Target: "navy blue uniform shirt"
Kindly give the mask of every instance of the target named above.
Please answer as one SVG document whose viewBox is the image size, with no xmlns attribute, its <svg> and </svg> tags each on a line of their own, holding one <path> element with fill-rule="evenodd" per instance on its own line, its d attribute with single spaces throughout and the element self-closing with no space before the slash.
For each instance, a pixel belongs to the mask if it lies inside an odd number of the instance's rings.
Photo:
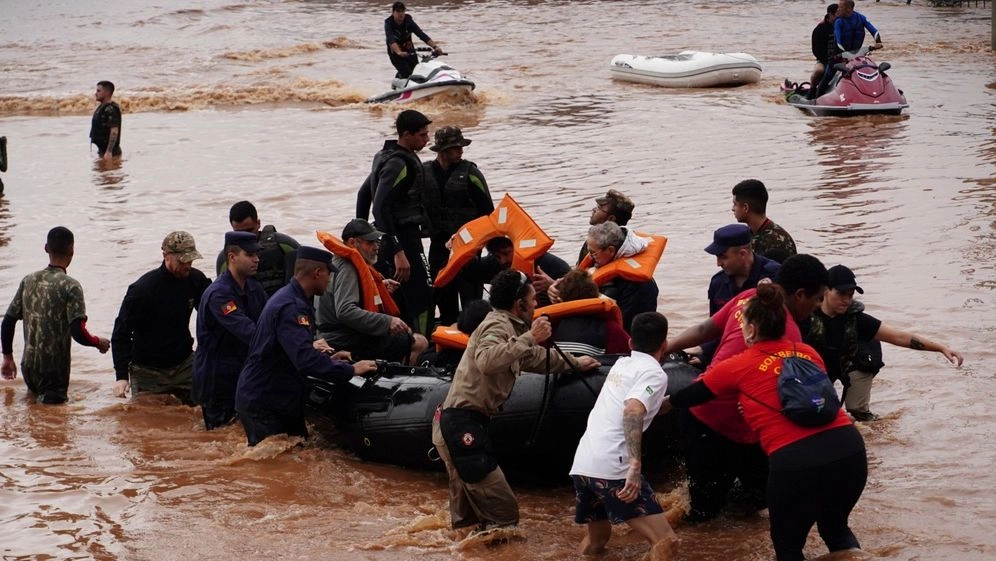
<svg viewBox="0 0 996 561">
<path fill-rule="evenodd" d="M 238 381 L 236 396 L 237 411 L 263 410 L 289 417 L 303 417 L 308 390 L 306 377 L 311 376 L 336 382 L 346 382 L 355 374 L 352 365 L 336 360 L 313 348 L 315 324 L 312 299 L 306 297 L 302 288 L 296 279 L 292 279 L 289 283 L 275 293 L 265 305 L 249 346 L 249 354 Z"/>
<path fill-rule="evenodd" d="M 246 280 L 244 288 L 240 287 L 227 269 L 205 291 L 201 298 L 196 324 L 197 347 L 193 368 L 193 396 L 196 403 L 210 402 L 212 397 L 223 398 L 228 401 L 234 400 L 237 381 L 249 351 L 249 345 L 267 299 L 265 290 L 259 282 L 251 278 Z"/>
<path fill-rule="evenodd" d="M 780 267 L 778 262 L 755 253 L 753 265 L 749 274 L 742 286 L 738 287 L 733 278 L 727 275 L 721 270 L 712 277 L 708 291 L 709 307 L 709 316 L 713 315 L 738 294 L 751 288 L 756 288 L 758 282 L 764 278 L 774 279 Z"/>
</svg>

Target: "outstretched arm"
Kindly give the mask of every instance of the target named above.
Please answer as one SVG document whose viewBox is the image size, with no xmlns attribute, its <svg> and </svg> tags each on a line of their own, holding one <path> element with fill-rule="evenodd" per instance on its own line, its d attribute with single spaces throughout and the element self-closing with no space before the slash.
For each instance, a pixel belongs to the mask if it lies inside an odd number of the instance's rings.
<svg viewBox="0 0 996 561">
<path fill-rule="evenodd" d="M 902 347 L 910 348 L 916 350 L 923 350 L 942 353 L 949 361 L 959 367 L 963 363 L 963 359 L 962 355 L 943 344 L 934 342 L 918 335 L 892 328 L 882 323 L 874 339 Z"/>
<path fill-rule="evenodd" d="M 681 350 L 697 346 L 709 341 L 719 338 L 722 334 L 722 330 L 710 318 L 697 325 L 687 329 L 676 337 L 668 339 L 667 353 L 669 353 L 677 350 Z"/>
</svg>

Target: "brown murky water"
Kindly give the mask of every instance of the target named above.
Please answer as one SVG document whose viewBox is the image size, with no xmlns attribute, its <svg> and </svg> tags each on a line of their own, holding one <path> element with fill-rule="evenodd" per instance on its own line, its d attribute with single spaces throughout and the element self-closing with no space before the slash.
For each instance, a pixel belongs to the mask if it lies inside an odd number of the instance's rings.
<svg viewBox="0 0 996 561">
<path fill-rule="evenodd" d="M 744 177 L 759 177 L 771 190 L 770 215 L 793 234 L 802 250 L 857 270 L 870 312 L 891 324 L 936 338 L 965 353 L 966 366 L 953 369 L 938 355 L 888 348 L 873 400 L 885 420 L 863 428 L 871 459 L 870 480 L 851 522 L 869 556 L 898 560 L 996 558 L 996 445 L 996 353 L 993 349 L 996 305 L 996 59 L 989 49 L 990 8 L 937 9 L 893 0 L 858 5 L 883 32 L 891 74 L 913 104 L 904 117 L 810 118 L 781 103 L 777 87 L 783 78 L 803 79 L 810 71 L 809 34 L 823 10 L 823 2 L 412 1 L 408 8 L 422 26 L 453 53 L 448 60 L 479 84 L 472 98 L 419 105 L 438 125 L 459 124 L 474 142 L 465 155 L 479 164 L 497 196 L 509 191 L 559 240 L 553 251 L 570 259 L 584 233 L 592 198 L 611 187 L 628 192 L 638 203 L 634 225 L 671 238 L 657 274 L 661 309 L 680 330 L 706 317 L 705 288 L 716 263 L 702 251 L 715 227 L 731 222 L 729 188 Z M 315 229 L 339 230 L 349 216 L 372 155 L 390 132 L 396 108 L 365 106 L 361 100 L 385 89 L 392 71 L 383 50 L 382 27 L 387 2 L 80 2 L 0 2 L 0 133 L 10 139 L 6 197 L 0 200 L 0 300 L 10 299 L 21 276 L 45 265 L 44 234 L 59 223 L 77 232 L 77 255 L 70 271 L 85 287 L 92 331 L 108 335 L 127 284 L 159 263 L 159 243 L 169 230 L 189 229 L 207 255 L 220 245 L 230 203 L 248 197 L 260 208 L 263 220 L 307 243 Z M 238 427 L 205 433 L 197 410 L 152 400 L 126 402 L 109 396 L 113 378 L 110 357 L 76 346 L 69 405 L 45 408 L 29 401 L 22 380 L 0 383 L 0 551 L 5 559 L 572 559 L 582 531 L 571 523 L 573 497 L 568 489 L 520 489 L 524 523 L 509 544 L 496 548 L 464 543 L 447 526 L 444 477 L 365 463 L 321 440 L 269 442 L 250 452 Z M 751 52 L 765 65 L 762 83 L 740 89 L 673 91 L 610 81 L 607 64 L 615 53 L 664 54 L 686 49 Z M 679 529 L 687 560 L 770 559 L 766 519 L 724 517 L 708 525 Z M 114 80 L 125 109 L 124 162 L 107 170 L 96 164 L 86 145 L 93 86 L 99 79 Z M 639 559 L 646 547 L 623 531 L 606 560 Z M 657 489 L 680 507 L 682 480 L 678 476 L 656 478 Z M 824 553 L 814 534 L 808 554 Z"/>
</svg>

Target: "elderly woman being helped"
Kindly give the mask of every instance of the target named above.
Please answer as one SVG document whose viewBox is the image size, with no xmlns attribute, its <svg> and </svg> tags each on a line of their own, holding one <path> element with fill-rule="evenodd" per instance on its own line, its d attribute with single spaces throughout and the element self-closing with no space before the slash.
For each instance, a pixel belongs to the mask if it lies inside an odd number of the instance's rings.
<svg viewBox="0 0 996 561">
<path fill-rule="evenodd" d="M 786 310 L 783 292 L 777 284 L 762 284 L 744 307 L 742 330 L 749 349 L 714 365 L 695 383 L 671 396 L 662 408 L 695 406 L 722 395 L 736 394 L 745 420 L 759 435 L 770 464 L 767 493 L 772 540 L 778 561 L 804 561 L 803 550 L 809 532 L 815 522 L 823 540 L 831 552 L 860 547 L 848 525 L 849 514 L 862 493 L 867 477 L 867 459 L 863 440 L 843 408 L 828 424 L 812 427 L 798 425 L 782 414 L 778 386 L 782 357 L 796 355 L 811 361 L 823 368 L 823 362 L 812 347 L 785 339 Z"/>
</svg>

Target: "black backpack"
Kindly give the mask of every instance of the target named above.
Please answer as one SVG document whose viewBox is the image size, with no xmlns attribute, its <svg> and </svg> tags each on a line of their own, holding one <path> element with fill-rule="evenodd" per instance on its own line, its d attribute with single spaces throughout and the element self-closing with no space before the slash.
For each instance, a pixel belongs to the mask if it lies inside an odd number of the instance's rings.
<svg viewBox="0 0 996 561">
<path fill-rule="evenodd" d="M 782 409 L 776 409 L 749 394 L 744 395 L 768 408 L 779 412 L 796 424 L 807 427 L 816 427 L 828 424 L 838 417 L 841 405 L 835 389 L 826 372 L 815 363 L 799 356 L 793 348 L 793 355 L 783 359 L 777 385 L 778 393 Z"/>
</svg>

